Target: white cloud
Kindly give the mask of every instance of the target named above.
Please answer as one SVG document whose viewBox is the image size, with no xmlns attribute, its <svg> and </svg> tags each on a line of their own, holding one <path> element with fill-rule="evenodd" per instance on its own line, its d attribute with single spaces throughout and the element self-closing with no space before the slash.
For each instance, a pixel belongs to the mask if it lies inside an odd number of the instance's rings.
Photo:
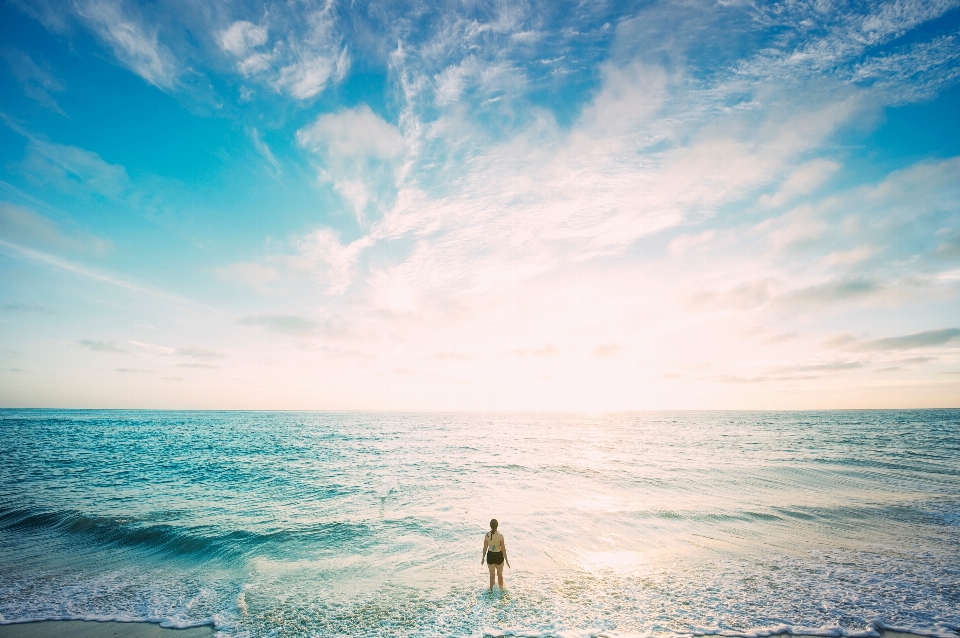
<svg viewBox="0 0 960 638">
<path fill-rule="evenodd" d="M 328 228 L 322 228 L 314 231 L 302 239 L 300 245 L 300 255 L 309 262 L 318 275 L 322 286 L 331 294 L 342 294 L 352 282 L 355 275 L 355 267 L 362 251 L 372 245 L 372 240 L 368 237 L 363 237 L 344 246 L 340 241 L 339 234 Z"/>
<path fill-rule="evenodd" d="M 336 231 L 322 226 L 298 240 L 295 253 L 270 255 L 261 262 L 242 262 L 215 269 L 215 273 L 222 279 L 248 287 L 263 295 L 273 296 L 299 289 L 299 285 L 305 282 L 315 282 L 326 295 L 341 295 L 354 283 L 359 259 L 364 250 L 374 243 L 367 235 L 347 244 L 341 243 L 340 236 Z"/>
<path fill-rule="evenodd" d="M 280 175 L 282 171 L 279 163 L 269 147 L 262 139 L 258 130 L 255 127 L 251 132 L 252 141 L 256 149 L 273 168 L 278 176 Z"/>
<path fill-rule="evenodd" d="M 345 77 L 350 65 L 350 55 L 342 43 L 332 3 L 328 1 L 323 7 L 302 13 L 295 11 L 267 12 L 262 25 L 243 20 L 234 21 L 227 27 L 216 32 L 213 36 L 221 49 L 237 58 L 237 69 L 243 76 L 254 78 L 277 91 L 286 93 L 297 100 L 307 100 L 319 95 L 330 82 L 338 82 Z M 269 49 L 261 49 L 268 44 L 270 31 L 278 34 Z"/>
<path fill-rule="evenodd" d="M 369 157 L 386 160 L 393 159 L 403 152 L 403 140 L 398 130 L 372 112 L 366 104 L 353 109 L 349 109 L 319 116 L 313 124 L 297 132 L 298 143 L 315 152 L 322 153 L 335 159 L 343 161 Z"/>
<path fill-rule="evenodd" d="M 839 169 L 840 165 L 836 162 L 824 159 L 817 159 L 803 164 L 797 167 L 780 186 L 776 192 L 771 195 L 765 195 L 760 198 L 759 203 L 764 206 L 774 208 L 782 206 L 799 196 L 808 194 L 821 185 L 834 173 Z"/>
<path fill-rule="evenodd" d="M 268 39 L 267 28 L 244 20 L 238 20 L 220 33 L 218 40 L 221 49 L 232 54 L 237 57 L 244 57 L 250 49 L 256 48 L 266 43 Z"/>
<path fill-rule="evenodd" d="M 173 89 L 177 83 L 178 71 L 174 56 L 166 47 L 159 43 L 157 30 L 149 28 L 124 14 L 124 8 L 119 0 L 93 0 L 84 2 L 77 2 L 72 5 L 77 14 L 81 18 L 105 41 L 112 47 L 115 55 L 126 66 L 152 84 L 163 89 Z"/>
<path fill-rule="evenodd" d="M 320 115 L 314 123 L 296 132 L 298 143 L 313 153 L 319 159 L 318 178 L 323 182 L 330 182 L 341 196 L 351 204 L 358 220 L 362 223 L 388 203 L 396 187 L 396 174 L 405 149 L 404 141 L 398 129 L 374 114 L 366 104 L 356 108 Z"/>
</svg>

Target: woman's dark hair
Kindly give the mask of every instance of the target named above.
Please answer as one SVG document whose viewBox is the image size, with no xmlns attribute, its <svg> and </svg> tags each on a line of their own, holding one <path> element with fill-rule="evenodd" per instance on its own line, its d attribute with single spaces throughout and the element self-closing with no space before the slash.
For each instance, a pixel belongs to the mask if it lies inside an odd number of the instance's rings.
<svg viewBox="0 0 960 638">
<path fill-rule="evenodd" d="M 497 519 L 491 519 L 490 524 L 491 532 L 490 530 L 490 535 L 491 539 L 493 538 L 493 534 L 496 533 L 498 527 L 498 523 Z"/>
</svg>

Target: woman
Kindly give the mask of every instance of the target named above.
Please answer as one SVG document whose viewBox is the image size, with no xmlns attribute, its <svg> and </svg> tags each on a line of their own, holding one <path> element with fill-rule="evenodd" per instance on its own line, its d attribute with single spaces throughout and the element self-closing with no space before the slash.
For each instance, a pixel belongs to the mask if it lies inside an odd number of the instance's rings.
<svg viewBox="0 0 960 638">
<path fill-rule="evenodd" d="M 503 565 L 504 561 L 509 567 L 503 535 L 497 531 L 498 522 L 495 518 L 490 521 L 490 531 L 485 535 L 481 560 L 481 565 L 486 561 L 489 570 L 490 578 L 489 590 L 492 591 L 494 584 L 494 580 L 495 572 L 497 577 L 499 586 L 502 590 L 504 587 L 503 570 Z"/>
</svg>

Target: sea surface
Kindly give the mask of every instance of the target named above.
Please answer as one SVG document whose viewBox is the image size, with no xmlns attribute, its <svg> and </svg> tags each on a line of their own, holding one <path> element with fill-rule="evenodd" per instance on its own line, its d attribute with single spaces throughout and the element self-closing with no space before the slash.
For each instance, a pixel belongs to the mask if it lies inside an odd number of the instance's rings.
<svg viewBox="0 0 960 638">
<path fill-rule="evenodd" d="M 179 627 L 211 623 L 222 636 L 559 636 L 686 635 L 763 636 L 783 632 L 870 637 L 883 627 L 954 638 L 960 628 L 960 411 L 722 412 L 637 413 L 608 415 L 451 413 L 441 414 L 0 410 L 0 623 L 65 618 L 149 621 Z M 483 535 L 492 516 L 499 519 L 512 567 L 505 570 L 507 590 L 487 593 L 488 570 L 480 564 Z"/>
</svg>

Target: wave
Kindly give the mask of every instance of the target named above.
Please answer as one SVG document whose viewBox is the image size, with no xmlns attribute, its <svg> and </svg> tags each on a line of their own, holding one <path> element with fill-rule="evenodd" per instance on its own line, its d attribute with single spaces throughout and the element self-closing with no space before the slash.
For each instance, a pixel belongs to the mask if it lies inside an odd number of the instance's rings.
<svg viewBox="0 0 960 638">
<path fill-rule="evenodd" d="M 216 630 L 221 628 L 216 618 L 211 618 L 192 621 L 187 621 L 174 618 L 158 617 L 139 617 L 87 614 L 85 615 L 56 615 L 37 617 L 31 617 L 19 619 L 6 619 L 0 616 L 0 625 L 9 625 L 53 621 L 80 621 L 103 622 L 136 623 L 146 623 L 157 624 L 161 627 L 175 629 L 185 629 L 206 626 L 213 626 Z"/>
<path fill-rule="evenodd" d="M 241 530 L 224 531 L 212 526 L 185 527 L 168 524 L 152 524 L 139 518 L 88 515 L 76 510 L 56 511 L 0 506 L 0 531 L 19 532 L 51 532 L 103 547 L 131 548 L 169 556 L 207 560 L 216 559 L 231 561 L 262 553 L 269 554 L 272 546 L 288 550 L 290 544 L 304 543 L 314 547 L 329 547 L 372 536 L 369 525 L 342 522 L 320 523 L 295 529 L 260 532 Z"/>
</svg>

